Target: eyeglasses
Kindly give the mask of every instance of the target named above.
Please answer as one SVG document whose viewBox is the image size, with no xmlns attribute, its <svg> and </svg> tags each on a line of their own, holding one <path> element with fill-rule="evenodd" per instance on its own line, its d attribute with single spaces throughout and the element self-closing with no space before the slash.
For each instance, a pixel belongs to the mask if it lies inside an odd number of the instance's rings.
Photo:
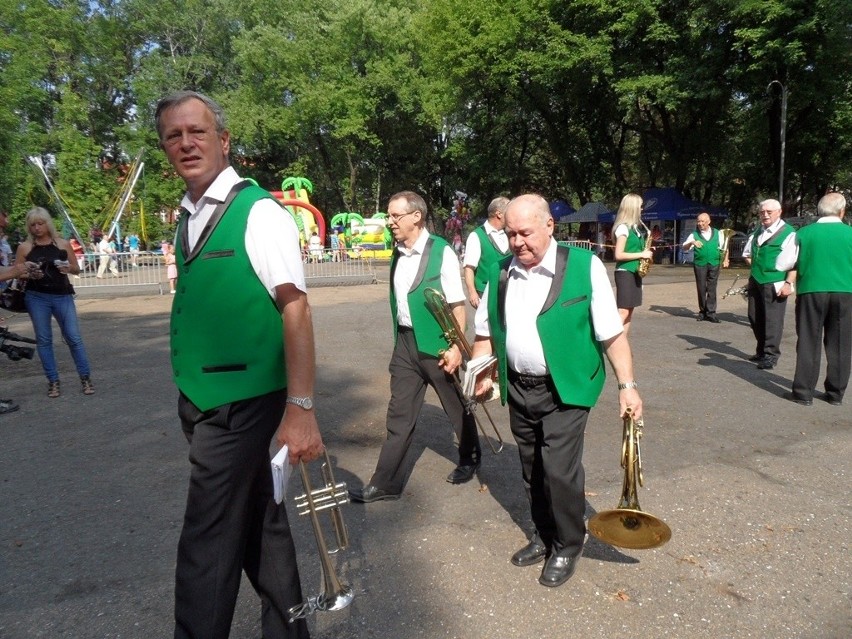
<svg viewBox="0 0 852 639">
<path fill-rule="evenodd" d="M 405 217 L 414 213 L 419 212 L 418 210 L 414 210 L 403 214 L 397 215 L 390 215 L 388 216 L 391 221 L 396 222 Z"/>
</svg>

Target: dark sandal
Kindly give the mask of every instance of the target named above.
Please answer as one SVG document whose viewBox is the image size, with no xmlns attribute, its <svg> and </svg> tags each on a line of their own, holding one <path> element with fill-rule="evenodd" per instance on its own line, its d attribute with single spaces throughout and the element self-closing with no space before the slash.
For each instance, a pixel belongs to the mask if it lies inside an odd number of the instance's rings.
<svg viewBox="0 0 852 639">
<path fill-rule="evenodd" d="M 83 394 L 87 395 L 91 395 L 95 393 L 95 389 L 90 379 L 87 375 L 86 377 L 81 377 L 82 390 Z"/>
<path fill-rule="evenodd" d="M 58 398 L 60 395 L 60 383 L 58 380 L 56 381 L 49 382 L 49 388 L 48 386 L 47 396 L 50 398 Z"/>
</svg>

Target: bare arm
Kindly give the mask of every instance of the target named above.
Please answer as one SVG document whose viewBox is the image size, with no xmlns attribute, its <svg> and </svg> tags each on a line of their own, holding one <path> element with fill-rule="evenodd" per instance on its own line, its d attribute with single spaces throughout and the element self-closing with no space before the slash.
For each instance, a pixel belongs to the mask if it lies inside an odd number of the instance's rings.
<svg viewBox="0 0 852 639">
<path fill-rule="evenodd" d="M 454 343 L 444 352 L 439 361 L 439 366 L 449 374 L 454 374 L 462 363 L 463 357 L 461 350 L 458 345 Z M 464 334 L 466 326 L 466 310 L 463 302 L 460 302 L 450 305 L 451 311 L 464 339 Z"/>
<path fill-rule="evenodd" d="M 475 287 L 475 271 L 474 267 L 465 265 L 464 268 L 464 279 L 468 293 L 468 298 L 470 303 L 474 308 L 478 308 L 480 302 L 480 298 Z"/>
<path fill-rule="evenodd" d="M 307 300 L 307 295 L 291 284 L 285 284 L 275 287 L 276 299 L 282 317 L 285 346 L 284 355 L 288 379 L 288 395 L 298 397 L 313 396 L 315 376 L 315 355 L 314 336 L 311 310 Z M 288 445 L 290 463 L 295 465 L 299 461 L 310 461 L 319 457 L 324 449 L 314 409 L 306 410 L 291 404 L 287 404 L 283 418 L 276 434 L 276 441 L 279 446 Z"/>
<path fill-rule="evenodd" d="M 604 350 L 619 383 L 634 382 L 632 355 L 626 334 L 623 332 L 603 342 Z M 633 388 L 619 390 L 619 414 L 623 417 L 628 407 L 633 409 L 633 416 L 639 420 L 642 416 L 643 405 L 637 389 Z"/>
</svg>

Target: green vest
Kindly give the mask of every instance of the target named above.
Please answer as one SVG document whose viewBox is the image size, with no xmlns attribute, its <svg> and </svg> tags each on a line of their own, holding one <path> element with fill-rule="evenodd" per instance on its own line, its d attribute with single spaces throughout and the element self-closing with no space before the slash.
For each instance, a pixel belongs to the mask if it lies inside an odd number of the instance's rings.
<svg viewBox="0 0 852 639">
<path fill-rule="evenodd" d="M 787 273 L 775 269 L 776 260 L 781 251 L 781 246 L 785 238 L 794 231 L 793 227 L 785 223 L 762 245 L 758 245 L 757 239 L 762 232 L 762 227 L 757 229 L 752 235 L 751 254 L 751 275 L 757 283 L 762 285 L 782 281 Z"/>
<path fill-rule="evenodd" d="M 639 253 L 644 251 L 645 242 L 639 234 L 636 227 L 628 226 L 628 232 L 624 249 L 624 253 Z M 633 260 L 618 261 L 616 265 L 616 269 L 624 270 L 636 273 L 641 259 L 631 259 Z"/>
<path fill-rule="evenodd" d="M 481 252 L 479 262 L 475 270 L 474 285 L 478 294 L 482 294 L 487 283 L 487 279 L 490 265 L 494 263 L 509 254 L 509 251 L 503 252 L 499 250 L 483 227 L 481 226 L 476 228 L 474 232 L 478 236 Z"/>
<path fill-rule="evenodd" d="M 441 270 L 445 248 L 450 245 L 443 238 L 430 234 L 421 257 L 419 269 L 407 298 L 415 339 L 419 352 L 438 358 L 440 351 L 446 350 L 449 345 L 437 320 L 426 305 L 425 290 L 430 287 L 444 294 L 441 285 Z M 398 323 L 396 296 L 393 283 L 399 253 L 397 248 L 393 254 L 390 272 L 390 302 L 394 331 L 394 341 L 396 344 Z"/>
<path fill-rule="evenodd" d="M 711 229 L 711 237 L 708 241 L 704 239 L 699 230 L 696 229 L 693 233 L 693 239 L 702 242 L 701 248 L 693 245 L 694 254 L 693 261 L 694 266 L 719 266 L 721 262 L 721 254 L 719 250 L 719 231 L 716 229 Z"/>
<path fill-rule="evenodd" d="M 176 250 L 176 263 L 179 275 L 171 313 L 171 359 L 174 380 L 179 389 L 202 411 L 229 403 L 254 397 L 285 388 L 284 345 L 282 319 L 275 302 L 254 271 L 247 254 L 244 241 L 248 215 L 254 202 L 272 196 L 257 186 L 244 186 L 219 218 L 215 212 L 209 224 L 213 228 L 205 240 L 204 233 L 192 253 L 187 254 L 187 215 L 180 220 Z"/>
<path fill-rule="evenodd" d="M 593 253 L 587 250 L 559 245 L 557 249 L 556 271 L 550 293 L 537 319 L 538 333 L 543 347 L 546 363 L 560 400 L 563 404 L 586 407 L 594 406 L 601 393 L 606 375 L 601 344 L 595 338 L 591 315 L 591 260 Z M 498 363 L 501 403 L 506 404 L 508 369 L 506 347 L 506 322 L 505 303 L 508 280 L 508 269 L 512 258 L 507 257 L 492 267 L 489 280 L 488 315 L 491 337 Z"/>
<path fill-rule="evenodd" d="M 852 293 L 852 227 L 842 223 L 815 223 L 799 229 L 796 233 L 796 239 L 799 245 L 796 288 L 798 294 L 825 292 L 837 292 Z"/>
</svg>

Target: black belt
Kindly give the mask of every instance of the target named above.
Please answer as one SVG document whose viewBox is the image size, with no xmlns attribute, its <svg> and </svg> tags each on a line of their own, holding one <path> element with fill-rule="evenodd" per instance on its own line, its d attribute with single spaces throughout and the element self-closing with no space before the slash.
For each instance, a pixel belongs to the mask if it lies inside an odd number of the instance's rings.
<svg viewBox="0 0 852 639">
<path fill-rule="evenodd" d="M 508 376 L 509 380 L 524 389 L 531 389 L 541 385 L 550 383 L 551 379 L 551 375 L 544 375 L 540 376 L 521 374 L 509 369 L 508 372 Z"/>
<path fill-rule="evenodd" d="M 399 325 L 398 324 L 397 329 L 398 333 L 402 333 L 413 332 L 413 328 L 411 327 Z"/>
</svg>

